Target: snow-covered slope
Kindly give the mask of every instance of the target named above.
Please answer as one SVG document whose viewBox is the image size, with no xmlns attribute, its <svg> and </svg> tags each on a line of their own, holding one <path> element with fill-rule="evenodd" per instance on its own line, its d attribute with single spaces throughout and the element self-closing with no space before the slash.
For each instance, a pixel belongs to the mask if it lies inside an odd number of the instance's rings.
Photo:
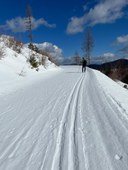
<svg viewBox="0 0 128 170">
<path fill-rule="evenodd" d="M 128 90 L 123 88 L 101 73 L 88 68 L 85 74 L 80 72 L 80 68 L 71 66 L 73 67 L 66 67 L 51 74 L 51 73 L 46 77 L 40 76 L 39 80 L 24 86 L 18 90 L 0 97 L 0 170 L 79 170 L 128 170 Z"/>
<path fill-rule="evenodd" d="M 120 86 L 125 88 L 128 89 L 128 84 L 125 83 L 121 81 L 117 80 L 115 80 Z"/>
<path fill-rule="evenodd" d="M 52 62 L 51 63 L 45 55 L 45 67 L 42 65 L 39 66 L 38 71 L 38 72 L 33 68 L 32 70 L 30 63 L 27 61 L 29 57 L 30 50 L 26 47 L 23 44 L 23 46 L 20 53 L 18 53 L 14 50 L 12 45 L 11 44 L 13 40 L 13 37 L 8 36 L 4 35 L 1 35 L 0 38 L 0 51 L 4 52 L 3 53 L 3 56 L 0 56 L 0 95 L 4 88 L 4 91 L 7 91 L 7 89 L 12 89 L 8 86 L 12 86 L 12 88 L 16 88 L 16 84 L 20 84 L 22 80 L 23 82 L 28 81 L 27 77 L 31 78 L 29 77 L 37 76 L 43 72 L 45 72 L 48 70 L 58 69 L 57 68 Z M 41 55 L 36 53 L 36 58 L 39 60 L 41 57 Z M 13 83 L 14 81 L 15 83 Z"/>
</svg>

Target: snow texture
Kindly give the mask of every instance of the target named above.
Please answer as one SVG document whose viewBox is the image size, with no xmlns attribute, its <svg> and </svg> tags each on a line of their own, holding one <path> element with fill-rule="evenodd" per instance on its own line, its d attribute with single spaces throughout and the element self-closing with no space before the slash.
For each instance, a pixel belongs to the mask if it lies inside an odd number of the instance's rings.
<svg viewBox="0 0 128 170">
<path fill-rule="evenodd" d="M 76 66 L 66 66 L 57 70 L 46 72 L 37 76 L 35 76 L 30 80 L 28 76 L 24 77 L 20 86 L 20 88 L 18 85 L 16 90 L 10 92 L 9 87 L 7 89 L 9 93 L 0 96 L 0 170 L 128 170 L 128 95 L 128 91 L 98 71 L 87 68 L 86 73 L 81 73 L 81 68 Z M 12 86 L 16 83 L 14 80 Z"/>
<path fill-rule="evenodd" d="M 47 57 L 45 55 L 45 66 L 41 65 L 38 68 L 38 72 L 33 68 L 32 70 L 31 66 L 27 60 L 29 59 L 29 55 L 30 51 L 27 47 L 23 45 L 22 49 L 21 47 L 21 52 L 20 54 L 15 51 L 14 51 L 12 47 L 8 48 L 9 40 L 10 38 L 14 38 L 9 36 L 3 35 L 1 35 L 0 38 L 0 49 L 2 48 L 4 52 L 4 55 L 0 61 L 0 95 L 3 94 L 7 93 L 10 91 L 14 90 L 18 87 L 25 83 L 27 84 L 29 81 L 35 77 L 37 77 L 38 78 L 41 73 L 43 77 L 44 76 L 43 73 L 47 71 L 48 72 L 51 70 L 55 70 L 59 69 L 56 65 L 49 61 Z M 42 56 L 39 54 L 35 53 L 35 56 L 37 60 L 41 60 L 40 59 Z M 26 78 L 27 76 L 27 80 Z"/>
</svg>

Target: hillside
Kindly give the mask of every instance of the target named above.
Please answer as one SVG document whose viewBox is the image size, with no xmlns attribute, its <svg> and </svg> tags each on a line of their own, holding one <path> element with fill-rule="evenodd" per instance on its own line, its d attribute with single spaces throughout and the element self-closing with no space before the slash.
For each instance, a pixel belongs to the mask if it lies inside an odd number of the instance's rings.
<svg viewBox="0 0 128 170">
<path fill-rule="evenodd" d="M 120 59 L 115 61 L 107 63 L 106 63 L 99 65 L 91 65 L 88 67 L 93 68 L 99 70 L 105 74 L 113 79 L 116 79 L 128 84 L 128 60 L 126 59 Z"/>
<path fill-rule="evenodd" d="M 0 88 L 0 94 L 4 92 L 5 94 L 11 87 L 11 89 L 15 89 L 17 85 L 20 86 L 20 84 L 24 83 L 31 79 L 38 77 L 39 77 L 39 74 L 42 74 L 51 70 L 55 70 L 59 68 L 55 65 L 55 64 L 50 61 L 49 60 L 47 56 L 43 55 L 40 54 L 33 51 L 33 53 L 35 57 L 35 61 L 41 64 L 38 64 L 38 66 L 34 68 L 29 62 L 30 50 L 27 46 L 15 40 L 14 37 L 7 36 L 5 35 L 1 35 L 0 38 L 0 83 L 1 81 Z M 43 60 L 43 64 L 42 62 Z"/>
<path fill-rule="evenodd" d="M 0 115 L 0 170 L 61 170 L 109 170 L 107 169 L 116 170 L 128 170 L 128 104 L 128 91 L 120 86 L 115 82 L 100 72 L 88 68 L 85 74 L 82 73 L 77 66 L 68 66 L 54 72 L 50 72 L 45 77 L 40 74 L 38 81 L 36 79 L 28 84 L 26 84 L 14 91 L 5 95 L 0 96 L 0 106 L 1 110 Z"/>
</svg>

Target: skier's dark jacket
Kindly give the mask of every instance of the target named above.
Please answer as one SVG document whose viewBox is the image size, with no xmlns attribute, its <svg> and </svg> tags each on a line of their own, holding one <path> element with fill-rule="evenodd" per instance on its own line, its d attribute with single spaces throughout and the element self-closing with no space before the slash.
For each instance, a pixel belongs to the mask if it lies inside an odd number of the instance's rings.
<svg viewBox="0 0 128 170">
<path fill-rule="evenodd" d="M 82 65 L 84 68 L 85 66 L 86 68 L 87 62 L 84 58 L 82 61 Z"/>
</svg>

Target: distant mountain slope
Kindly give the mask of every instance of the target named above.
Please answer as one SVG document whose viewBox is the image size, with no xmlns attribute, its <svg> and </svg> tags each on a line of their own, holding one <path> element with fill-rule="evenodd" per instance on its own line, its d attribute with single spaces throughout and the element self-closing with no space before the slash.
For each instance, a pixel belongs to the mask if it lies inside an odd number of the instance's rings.
<svg viewBox="0 0 128 170">
<path fill-rule="evenodd" d="M 91 65 L 88 67 L 92 68 L 102 71 L 102 72 L 113 79 L 117 79 L 123 81 L 123 82 L 128 84 L 128 60 L 126 59 L 120 59 L 115 61 L 107 63 L 106 63 L 99 65 Z"/>
</svg>

